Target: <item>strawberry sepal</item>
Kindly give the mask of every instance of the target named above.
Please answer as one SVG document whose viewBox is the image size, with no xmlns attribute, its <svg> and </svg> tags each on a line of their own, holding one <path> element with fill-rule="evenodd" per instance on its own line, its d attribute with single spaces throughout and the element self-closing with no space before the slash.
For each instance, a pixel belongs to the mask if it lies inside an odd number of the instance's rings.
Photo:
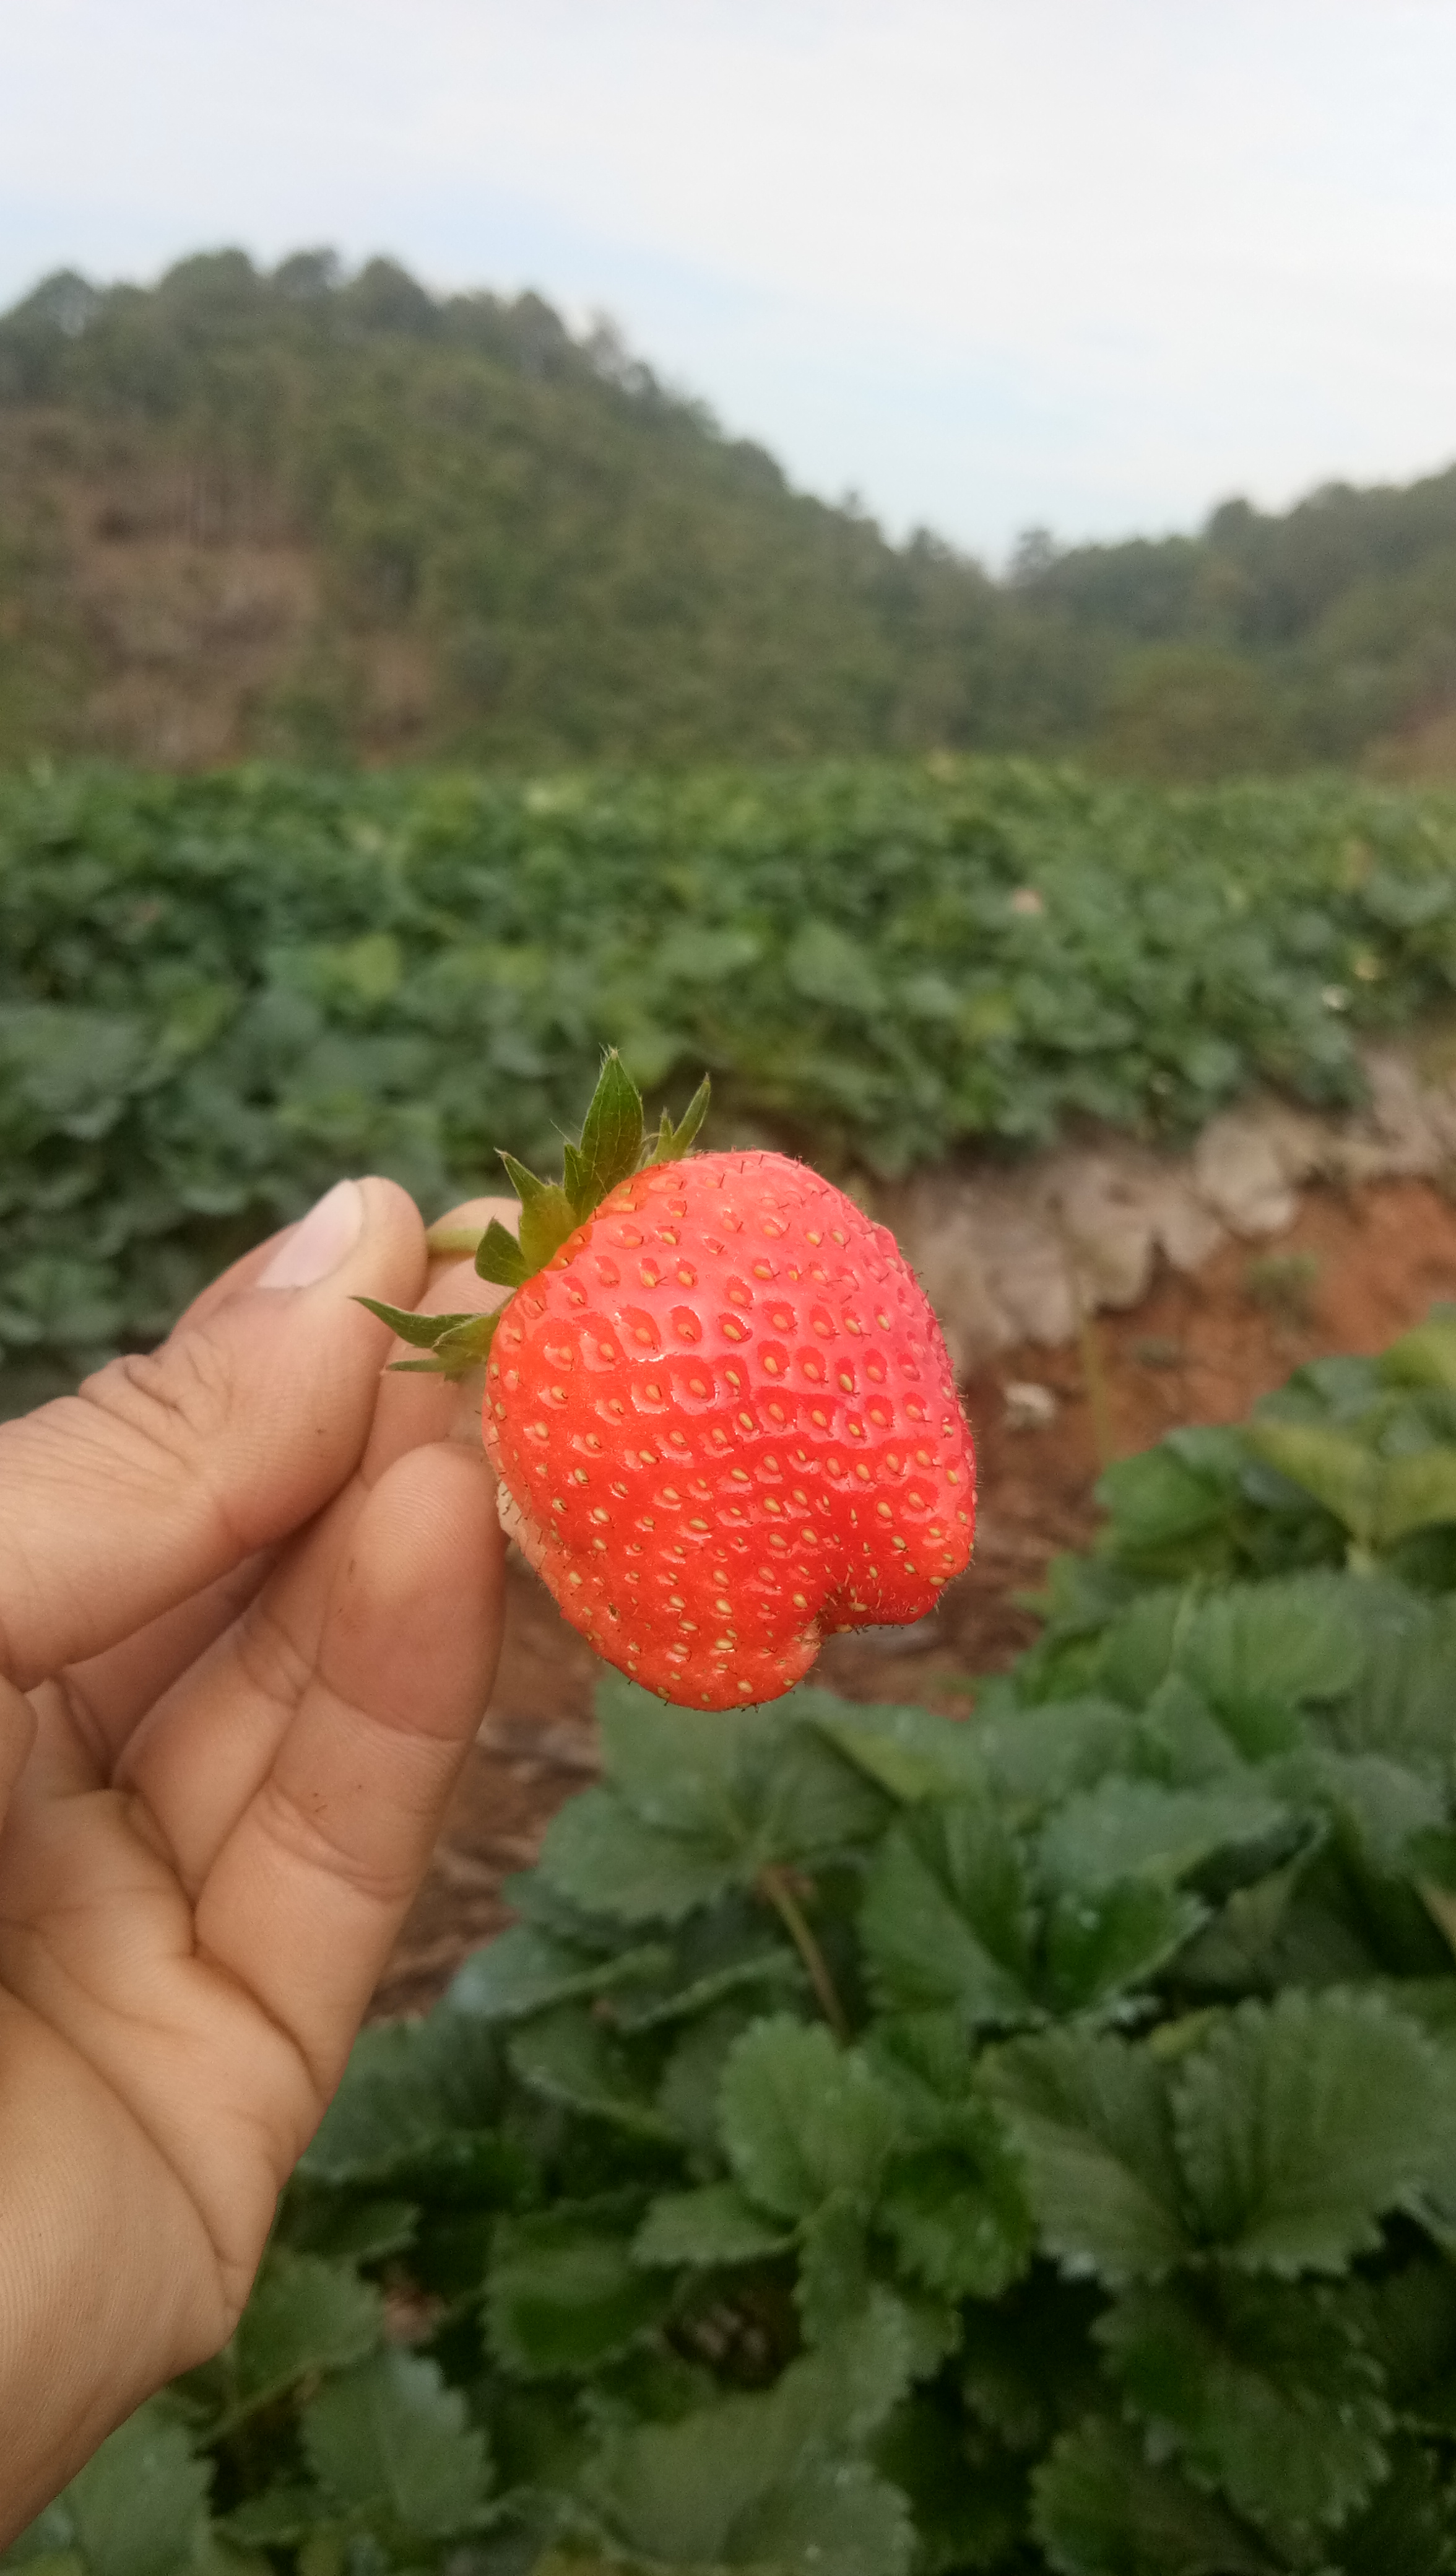
<svg viewBox="0 0 1456 2576">
<path fill-rule="evenodd" d="M 354 1300 L 375 1315 L 411 1347 L 430 1353 L 428 1358 L 390 1363 L 395 1371 L 435 1373 L 458 1379 L 486 1359 L 500 1315 L 463 1312 L 420 1314 L 361 1295 Z"/>
</svg>

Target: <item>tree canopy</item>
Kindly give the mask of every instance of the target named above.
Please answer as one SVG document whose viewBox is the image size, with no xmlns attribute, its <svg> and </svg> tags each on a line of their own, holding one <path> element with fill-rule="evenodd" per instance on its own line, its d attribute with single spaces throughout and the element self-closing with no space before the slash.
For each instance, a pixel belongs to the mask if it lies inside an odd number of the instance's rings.
<svg viewBox="0 0 1456 2576">
<path fill-rule="evenodd" d="M 1198 535 L 1067 550 L 1031 531 L 1004 582 L 923 529 L 897 547 L 864 512 L 797 493 L 762 446 L 729 436 L 704 406 L 666 384 L 604 324 L 575 333 L 540 295 L 433 294 L 389 258 L 348 274 L 331 251 L 305 248 L 264 273 L 239 249 L 188 257 L 149 289 L 52 275 L 0 320 L 0 759 L 94 751 L 181 767 L 263 752 L 322 759 L 456 757 L 519 764 L 794 757 L 871 750 L 1071 749 L 1104 766 L 1180 777 L 1353 759 L 1429 727 L 1456 699 L 1456 469 L 1402 491 L 1322 491 L 1282 518 L 1226 502 Z"/>
</svg>

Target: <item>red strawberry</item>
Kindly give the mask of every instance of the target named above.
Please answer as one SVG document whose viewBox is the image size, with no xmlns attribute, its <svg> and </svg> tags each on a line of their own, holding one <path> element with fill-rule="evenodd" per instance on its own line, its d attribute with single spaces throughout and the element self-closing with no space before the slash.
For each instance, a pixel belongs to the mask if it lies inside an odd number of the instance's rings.
<svg viewBox="0 0 1456 2576">
<path fill-rule="evenodd" d="M 495 1226 L 476 1255 L 487 1276 L 514 1268 L 518 1291 L 495 1319 L 420 1318 L 445 1363 L 490 1341 L 483 1419 L 485 1446 L 501 1480 L 501 1516 L 574 1624 L 604 1658 L 669 1701 L 710 1709 L 774 1698 L 804 1677 L 828 1631 L 920 1618 L 971 1554 L 975 1458 L 933 1312 L 889 1233 L 808 1168 L 772 1152 L 681 1157 L 706 1105 L 705 1092 L 676 1134 L 665 1120 L 652 1163 L 640 1171 L 641 1103 L 612 1058 L 577 1149 L 568 1149 L 567 1190 L 551 1192 L 507 1161 L 523 1197 L 522 1247 Z M 602 1157 L 599 1103 L 609 1087 L 615 1151 Z M 572 1224 L 542 1255 L 542 1225 L 559 1228 Z"/>
</svg>

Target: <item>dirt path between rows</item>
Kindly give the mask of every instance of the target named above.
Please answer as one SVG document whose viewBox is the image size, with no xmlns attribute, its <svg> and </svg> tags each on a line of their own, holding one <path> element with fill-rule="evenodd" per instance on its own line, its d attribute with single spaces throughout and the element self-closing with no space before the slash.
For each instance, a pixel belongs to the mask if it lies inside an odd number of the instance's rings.
<svg viewBox="0 0 1456 2576">
<path fill-rule="evenodd" d="M 1177 1425 L 1234 1421 L 1301 1363 L 1322 1353 L 1376 1351 L 1456 1291 L 1456 1207 L 1425 1181 L 1393 1181 L 1346 1192 L 1313 1190 L 1290 1230 L 1254 1251 L 1230 1242 L 1194 1275 L 1164 1274 L 1137 1309 L 1097 1318 L 1091 1333 L 1100 1404 L 1090 1398 L 1085 1348 L 1020 1345 L 966 1384 L 964 1394 L 979 1453 L 980 1509 L 975 1560 L 923 1631 L 828 1642 L 815 1677 L 851 1698 L 916 1701 L 955 1714 L 973 1705 L 965 1676 L 1002 1668 L 1036 1631 L 1018 1596 L 1037 1589 L 1052 1554 L 1087 1543 L 1096 1528 L 1097 1411 L 1115 1455 L 1142 1449 Z M 374 2001 L 377 2014 L 420 2010 L 438 1994 L 462 1957 L 508 1919 L 500 1881 L 531 1861 L 550 1815 L 597 1771 L 591 1712 L 594 1658 L 531 1575 L 512 1567 L 505 1648 L 494 1698 L 457 1790 L 433 1864 Z"/>
</svg>

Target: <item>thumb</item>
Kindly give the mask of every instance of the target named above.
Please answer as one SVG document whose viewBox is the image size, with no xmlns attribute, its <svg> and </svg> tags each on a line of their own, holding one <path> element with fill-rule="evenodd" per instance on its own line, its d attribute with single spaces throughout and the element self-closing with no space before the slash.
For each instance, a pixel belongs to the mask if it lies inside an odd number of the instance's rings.
<svg viewBox="0 0 1456 2576">
<path fill-rule="evenodd" d="M 409 1306 L 424 1286 L 427 1259 L 420 1217 L 405 1193 L 387 1180 L 342 1181 L 282 1243 L 256 1283 L 185 1322 L 154 1354 L 120 1358 L 88 1380 L 78 1393 L 0 1427 L 0 1667 L 23 1690 L 64 1665 L 100 1652 L 298 1527 L 328 1501 L 358 1465 L 372 1422 L 378 1375 L 391 1340 L 386 1328 L 350 1299 L 360 1291 Z"/>
</svg>

